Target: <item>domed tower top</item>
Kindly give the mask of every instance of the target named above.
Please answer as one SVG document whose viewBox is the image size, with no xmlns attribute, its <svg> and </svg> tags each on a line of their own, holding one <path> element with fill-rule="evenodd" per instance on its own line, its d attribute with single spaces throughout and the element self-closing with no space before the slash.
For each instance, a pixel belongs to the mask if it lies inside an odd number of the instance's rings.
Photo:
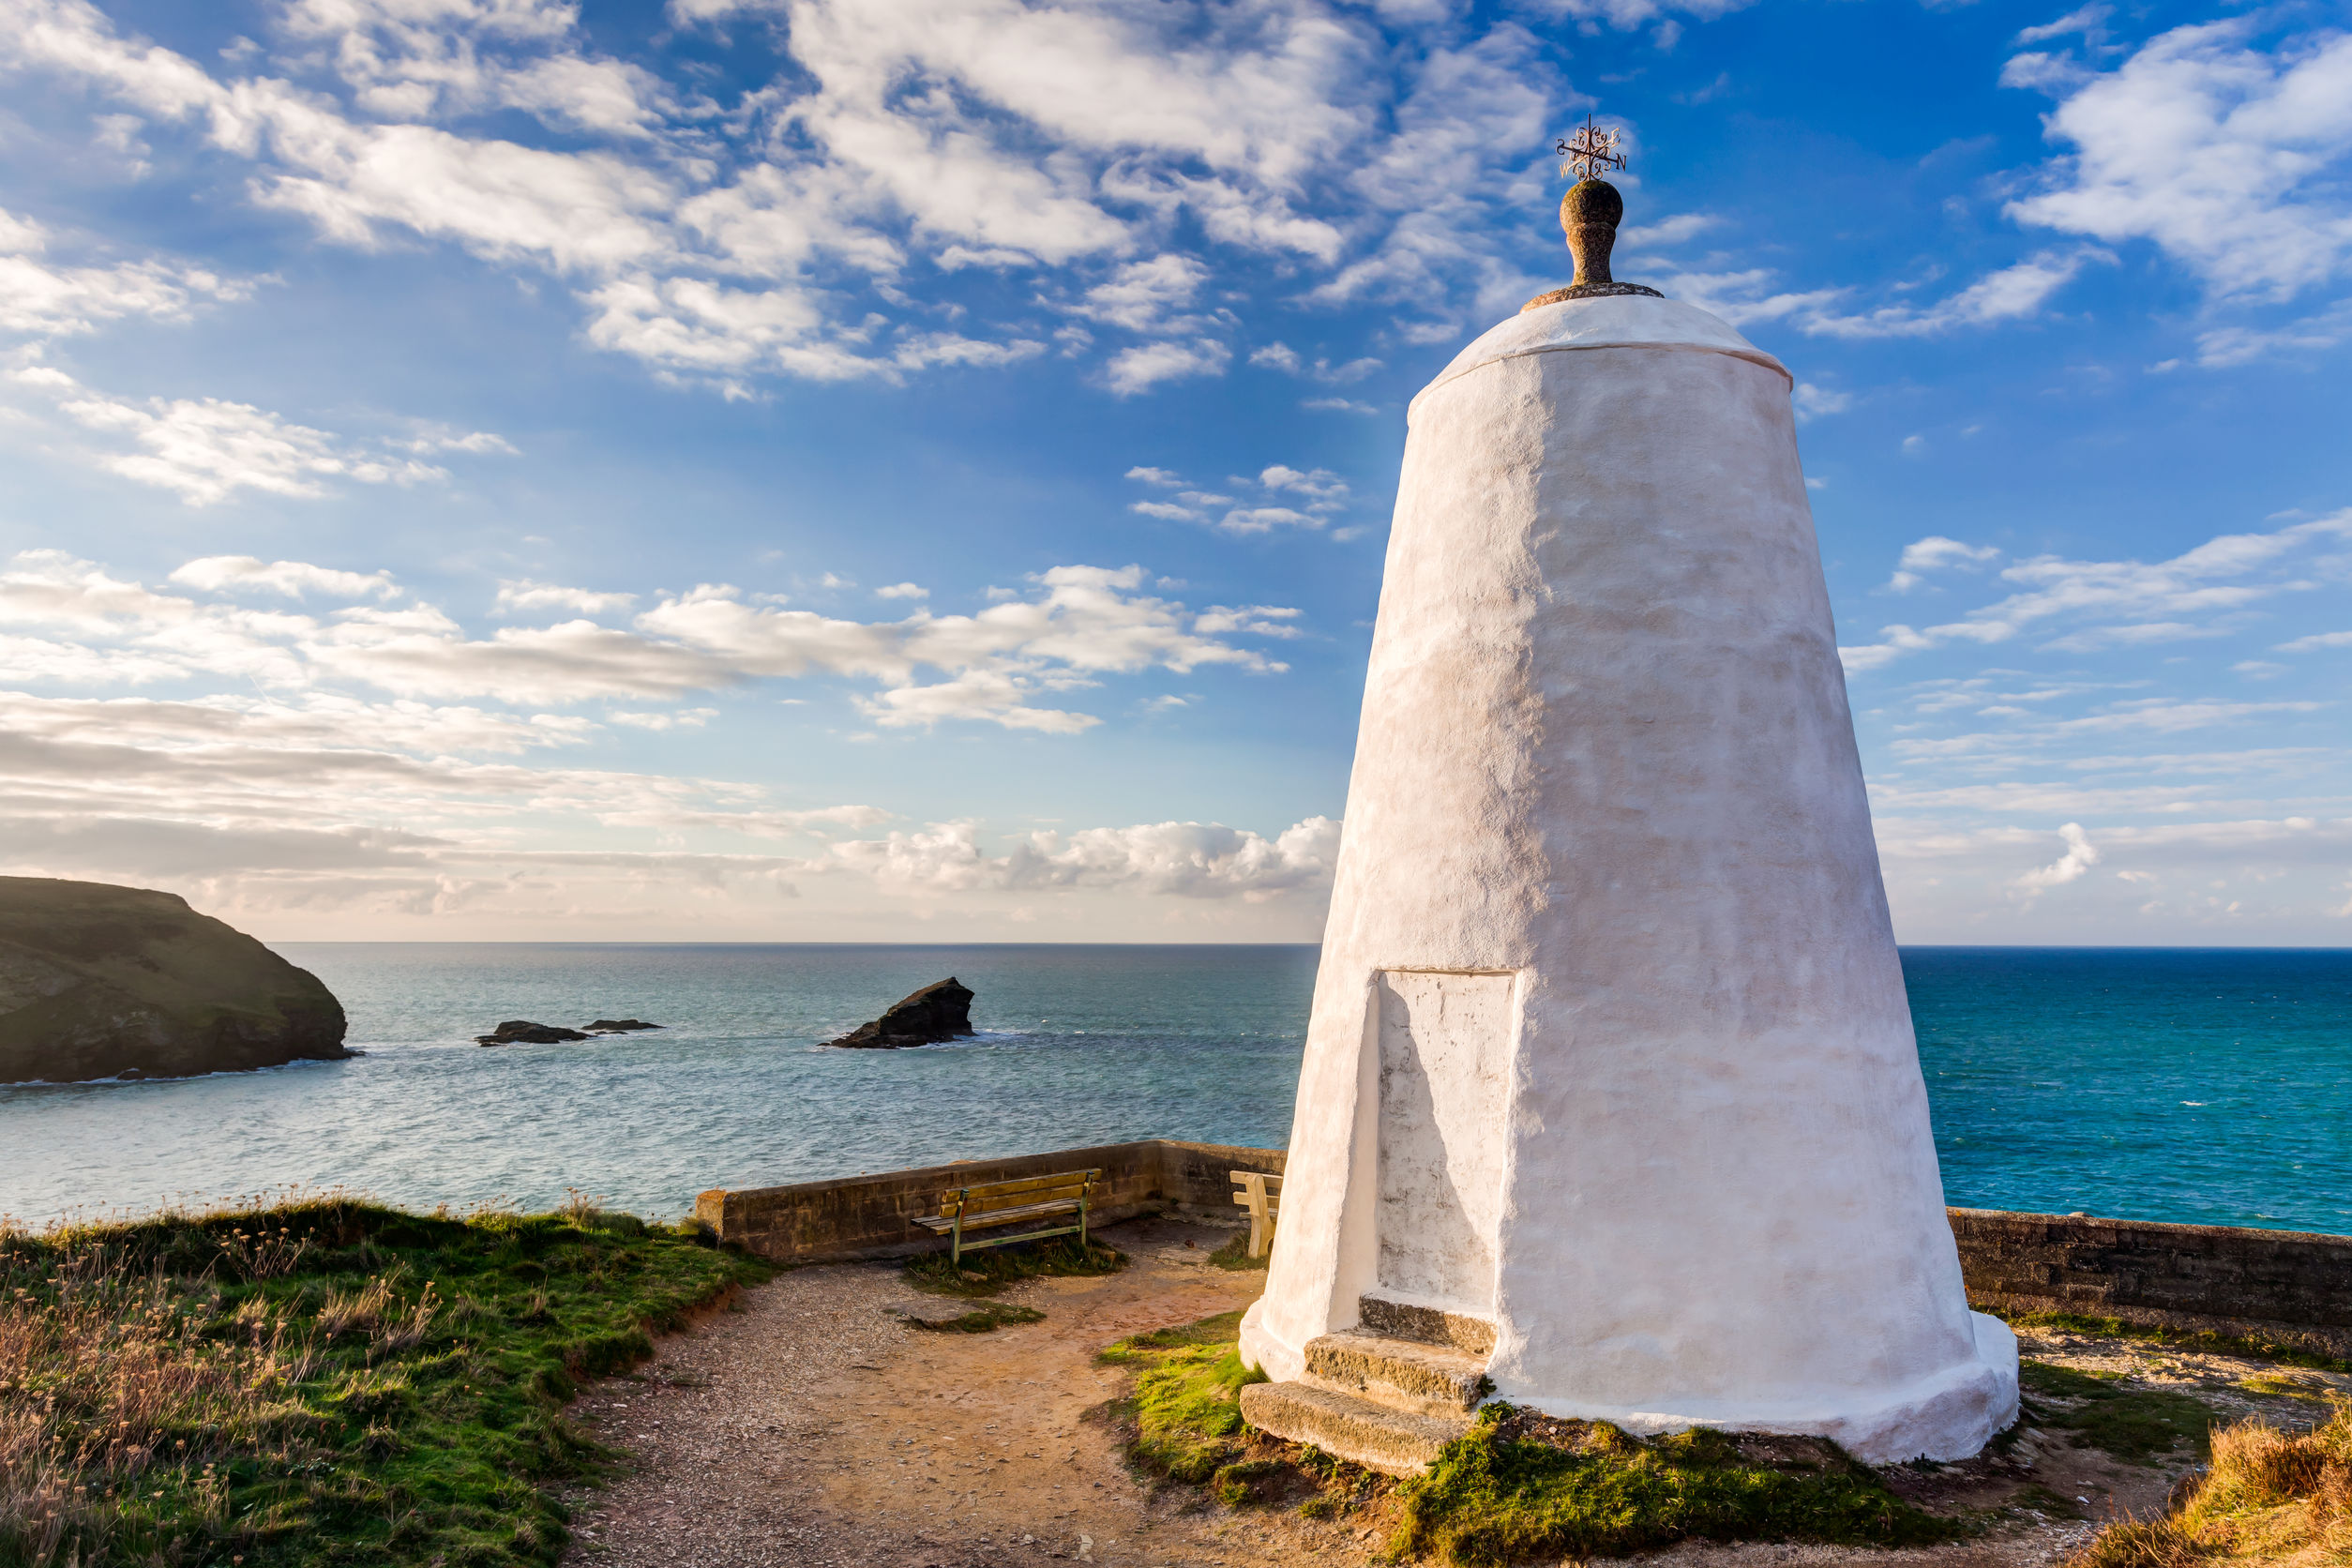
<svg viewBox="0 0 2352 1568">
<path fill-rule="evenodd" d="M 1576 269 L 1571 285 L 1540 294 L 1522 307 L 1523 311 L 1572 299 L 1609 295 L 1662 296 L 1653 288 L 1613 280 L 1609 260 L 1624 208 L 1621 193 L 1599 175 L 1627 166 L 1619 131 L 1599 129 L 1589 114 L 1586 124 L 1555 146 L 1562 158 L 1560 173 L 1576 180 L 1561 201 L 1560 219 Z"/>
</svg>

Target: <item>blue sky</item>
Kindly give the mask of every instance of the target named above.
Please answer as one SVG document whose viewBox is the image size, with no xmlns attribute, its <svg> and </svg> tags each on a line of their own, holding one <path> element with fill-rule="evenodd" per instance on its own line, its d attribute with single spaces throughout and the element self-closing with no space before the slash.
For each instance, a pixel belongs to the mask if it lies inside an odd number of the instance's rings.
<svg viewBox="0 0 2352 1568">
<path fill-rule="evenodd" d="M 277 0 L 261 5 L 0 0 L 0 858 L 8 870 L 159 884 L 270 937 L 1312 941 L 1320 928 L 1408 398 L 1467 340 L 1566 275 L 1550 142 L 1591 109 L 1632 144 L 1618 273 L 1719 312 L 1787 363 L 1900 936 L 1910 941 L 2343 943 L 2352 927 L 2352 822 L 2342 678 L 2352 658 L 2352 10 L 2327 4 L 2245 8 L 1605 0 L 1025 4 L 1020 0 L 672 0 L 665 7 L 505 0 Z"/>
</svg>

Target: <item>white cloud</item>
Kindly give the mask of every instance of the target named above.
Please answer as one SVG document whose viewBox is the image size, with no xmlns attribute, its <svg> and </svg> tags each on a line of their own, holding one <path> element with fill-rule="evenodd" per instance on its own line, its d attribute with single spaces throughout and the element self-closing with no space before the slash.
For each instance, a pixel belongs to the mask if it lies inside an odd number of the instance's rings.
<svg viewBox="0 0 2352 1568">
<path fill-rule="evenodd" d="M 1131 346 L 1112 356 L 1106 369 L 1106 384 L 1120 396 L 1132 396 L 1167 381 L 1223 373 L 1230 358 L 1230 351 L 1222 343 L 1207 338 L 1188 341 L 1167 340 Z"/>
<path fill-rule="evenodd" d="M 512 0 L 491 5 L 292 0 L 276 10 L 270 44 L 205 60 L 128 36 L 86 0 L 14 0 L 0 56 L 127 110 L 146 138 L 188 137 L 249 166 L 252 199 L 306 219 L 330 243 L 369 249 L 415 238 L 461 248 L 490 265 L 556 278 L 580 301 L 589 342 L 735 395 L 749 377 L 893 378 L 938 367 L 1009 364 L 1048 346 L 1003 322 L 933 331 L 921 291 L 936 271 L 1049 267 L 1061 271 L 1038 301 L 1153 337 L 1111 351 L 1100 380 L 1118 395 L 1226 368 L 1230 314 L 1202 301 L 1212 249 L 1303 273 L 1303 286 L 1336 296 L 1499 297 L 1515 284 L 1484 209 L 1565 91 L 1537 38 L 1512 20 L 1458 27 L 1443 6 L 1391 0 L 1376 12 L 1287 0 L 1241 14 L 1192 0 L 1153 10 L 1100 0 L 823 0 L 749 8 L 774 17 L 786 67 L 724 104 L 597 50 L 575 6 Z M 24 284 L 24 298 L 82 288 L 82 303 L 36 311 L 57 322 L 119 309 L 169 314 L 212 284 L 168 270 Z M 671 11 L 690 30 L 743 8 L 698 0 Z M 487 131 L 500 114 L 530 116 L 549 133 L 506 139 Z M 1614 0 L 1592 16 L 1652 12 L 1647 0 Z"/>
<path fill-rule="evenodd" d="M 501 612 L 547 609 L 567 610 L 585 615 L 614 613 L 630 608 L 639 596 L 632 593 L 597 591 L 540 582 L 529 580 L 502 580 L 495 595 L 494 608 Z"/>
<path fill-rule="evenodd" d="M 866 874 L 887 888 L 932 893 L 1115 888 L 1190 898 L 1260 902 L 1296 893 L 1318 893 L 1327 888 L 1338 844 L 1339 823 L 1314 816 L 1270 838 L 1220 824 L 1173 822 L 1070 833 L 1042 832 L 1013 837 L 1003 854 L 988 854 L 972 822 L 936 823 L 923 830 L 835 843 L 827 853 L 835 867 Z"/>
<path fill-rule="evenodd" d="M 824 676 L 881 682 L 867 709 L 889 728 L 978 717 L 1008 728 L 1076 732 L 1098 722 L 1093 716 L 1034 701 L 1039 693 L 1082 689 L 1104 676 L 1163 669 L 1182 674 L 1216 664 L 1271 675 L 1288 668 L 1231 637 L 1292 637 L 1291 617 L 1278 611 L 1191 612 L 1181 603 L 1140 592 L 1149 577 L 1142 567 L 1061 566 L 1036 576 L 1030 596 L 1014 596 L 972 615 L 936 615 L 923 609 L 897 622 L 854 622 L 752 599 L 723 584 L 664 596 L 626 628 L 581 617 L 536 627 L 507 626 L 477 639 L 431 604 L 341 608 L 324 619 L 164 596 L 57 551 L 24 552 L 0 577 L 0 626 L 63 631 L 66 641 L 11 635 L 5 650 L 20 678 L 130 682 L 225 674 L 287 688 L 352 681 L 411 699 L 444 701 L 473 697 L 556 705 L 599 699 L 677 699 L 759 680 Z M 249 589 L 390 592 L 389 578 L 244 558 L 205 558 L 174 579 L 207 593 Z M 593 613 L 623 608 L 632 597 L 523 582 L 504 585 L 499 608 L 560 607 Z M 947 678 L 925 685 L 926 669 Z"/>
<path fill-rule="evenodd" d="M 1878 642 L 1839 649 L 1848 673 L 1881 668 L 1904 655 L 1954 642 L 2001 643 L 2054 621 L 2087 622 L 2046 646 L 2065 650 L 2218 634 L 2224 618 L 2291 589 L 2299 580 L 2287 573 L 2296 556 L 2313 548 L 2352 538 L 2352 510 L 2262 533 L 2221 535 L 2164 562 L 2078 561 L 2049 555 L 2013 563 L 1998 575 L 2017 592 L 1952 622 L 1919 629 L 1901 624 L 1882 626 Z M 1937 565 L 1952 562 L 1947 542 L 1919 541 L 1936 550 Z"/>
<path fill-rule="evenodd" d="M 1941 535 L 1929 535 L 1907 545 L 1886 587 L 1891 592 L 1907 593 L 1923 583 L 1927 573 L 1945 569 L 1981 565 L 1998 559 L 2002 551 L 1992 546 L 1974 547 Z"/>
<path fill-rule="evenodd" d="M 1168 520 L 1204 522 L 1231 535 L 1267 534 L 1277 528 L 1320 529 L 1350 505 L 1349 486 L 1332 471 L 1319 468 L 1305 470 L 1278 463 L 1266 466 L 1257 476 L 1233 476 L 1229 482 L 1235 490 L 1254 492 L 1250 500 L 1236 505 L 1235 495 L 1182 487 L 1187 482 L 1172 472 L 1159 469 L 1131 469 L 1127 475 L 1162 489 L 1178 489 L 1173 501 L 1142 501 L 1130 504 L 1131 511 Z"/>
<path fill-rule="evenodd" d="M 207 269 L 156 260 L 127 262 L 103 266 L 61 264 L 42 259 L 53 238 L 43 225 L 0 208 L 0 330 L 43 339 L 86 332 L 105 322 L 135 317 L 170 321 L 186 317 L 200 300 L 234 301 L 250 296 L 253 285 L 249 281 L 225 279 Z"/>
<path fill-rule="evenodd" d="M 1808 383 L 1799 382 L 1793 390 L 1792 400 L 1797 420 L 1801 424 L 1824 415 L 1846 412 L 1852 405 L 1851 394 L 1824 389 Z"/>
<path fill-rule="evenodd" d="M 60 413 L 86 430 L 116 440 L 115 448 L 90 454 L 96 465 L 144 484 L 172 490 L 191 507 L 217 504 L 247 490 L 297 498 L 325 495 L 327 479 L 341 478 L 368 484 L 413 484 L 447 479 L 448 470 L 419 460 L 416 450 L 513 451 L 498 437 L 481 433 L 453 438 L 412 437 L 373 448 L 250 405 L 214 398 L 127 400 L 95 392 L 53 368 L 34 362 L 8 372 L 9 380 L 53 402 Z"/>
<path fill-rule="evenodd" d="M 911 581 L 903 581 L 898 583 L 883 586 L 874 590 L 876 596 L 886 599 L 922 600 L 929 596 L 929 589 Z"/>
<path fill-rule="evenodd" d="M 2013 885 L 2031 897 L 2050 888 L 2066 884 L 2080 878 L 2100 860 L 2100 852 L 2078 823 L 2069 822 L 2060 826 L 2059 835 L 2066 846 L 2064 853 L 2055 862 L 2028 872 L 2015 879 Z"/>
<path fill-rule="evenodd" d="M 171 574 L 170 580 L 206 592 L 256 591 L 300 598 L 312 592 L 339 598 L 393 597 L 400 592 L 387 572 L 358 573 L 289 561 L 264 563 L 252 556 L 211 556 L 188 561 Z"/>
<path fill-rule="evenodd" d="M 2013 202 L 2007 211 L 2018 220 L 2116 243 L 2145 238 L 2194 271 L 2219 298 L 2284 299 L 2341 276 L 2352 256 L 2352 207 L 2341 173 L 2352 146 L 2352 35 L 2323 31 L 2289 38 L 2268 51 L 2254 46 L 2261 20 L 2241 18 L 2174 28 L 2147 42 L 2113 71 L 2103 72 L 2041 53 L 2013 58 L 2003 81 L 2054 92 L 2061 99 L 2045 122 L 2049 138 L 2074 147 L 2046 170 L 2046 189 Z"/>
</svg>

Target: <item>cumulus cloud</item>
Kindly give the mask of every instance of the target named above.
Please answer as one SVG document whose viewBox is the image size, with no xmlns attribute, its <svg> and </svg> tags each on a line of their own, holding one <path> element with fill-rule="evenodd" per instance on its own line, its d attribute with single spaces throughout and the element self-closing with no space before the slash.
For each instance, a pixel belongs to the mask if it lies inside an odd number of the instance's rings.
<svg viewBox="0 0 2352 1568">
<path fill-rule="evenodd" d="M 1998 559 L 2002 551 L 1992 546 L 1974 547 L 1941 535 L 1929 535 L 1906 546 L 1886 586 L 1891 592 L 1907 593 L 1923 583 L 1928 573 L 1950 568 L 1981 565 Z"/>
<path fill-rule="evenodd" d="M 1858 310 L 1847 308 L 1854 290 L 1843 287 L 1800 291 L 1779 290 L 1771 269 L 1753 268 L 1732 273 L 1680 272 L 1669 277 L 1666 293 L 1697 305 L 1739 325 L 1783 320 L 1809 336 L 1848 339 L 1931 337 L 2025 321 L 2037 316 L 2057 293 L 2093 264 L 2113 264 L 2113 254 L 2095 246 L 2078 246 L 2063 250 L 2046 250 L 1990 273 L 1929 305 L 1898 302 Z"/>
<path fill-rule="evenodd" d="M 782 68 L 722 103 L 691 75 L 602 53 L 570 4 L 398 5 L 383 0 L 293 0 L 274 11 L 263 43 L 212 59 L 135 38 L 89 0 L 12 0 L 0 62 L 89 90 L 150 139 L 179 135 L 249 165 L 253 200 L 304 219 L 328 243 L 366 249 L 420 239 L 462 249 L 491 265 L 554 278 L 578 299 L 588 341 L 667 373 L 739 393 L 757 376 L 895 378 L 940 367 L 1003 365 L 1047 349 L 1009 320 L 940 330 L 924 292 L 941 273 L 1055 269 L 1035 303 L 1145 339 L 1108 348 L 1097 380 L 1121 397 L 1226 369 L 1233 319 L 1206 294 L 1211 251 L 1303 278 L 1319 298 L 1496 296 L 1516 286 L 1484 207 L 1566 90 L 1532 32 L 1508 19 L 1462 29 L 1442 8 L 1397 3 L 1371 10 L 1289 0 L 1238 13 L 1196 0 L 1153 10 L 1097 0 L 1051 7 L 1024 0 L 816 0 L 789 8 L 698 1 L 671 8 L 683 39 L 744 9 L 772 20 Z M 103 278 L 25 277 L 17 292 L 43 318 L 177 311 L 218 280 L 122 270 Z M 1650 0 L 1576 8 L 1593 24 L 1656 19 Z M 501 117 L 535 120 L 545 134 L 495 135 Z"/>
<path fill-rule="evenodd" d="M 2007 211 L 2017 220 L 2115 243 L 2148 240 L 2195 273 L 2217 296 L 2280 300 L 2341 277 L 2352 256 L 2352 205 L 2341 175 L 2352 148 L 2352 35 L 2315 31 L 2255 48 L 2263 19 L 2248 17 L 2173 28 L 2144 44 L 2113 70 L 2102 71 L 2073 58 L 2028 53 L 2012 59 L 2003 77 L 2008 84 L 2049 92 L 2059 100 L 2045 121 L 2048 138 L 2073 149 L 2045 170 L 2043 189 L 2012 202 Z"/>
<path fill-rule="evenodd" d="M 181 319 L 201 302 L 241 300 L 252 293 L 251 281 L 227 279 L 207 269 L 168 261 L 146 259 L 98 265 L 63 264 L 46 256 L 55 238 L 46 226 L 0 208 L 0 331 L 45 339 L 86 332 L 102 324 L 126 318 Z"/>
<path fill-rule="evenodd" d="M 2059 836 L 2066 845 L 2065 852 L 2051 864 L 2028 872 L 2014 880 L 2013 885 L 2029 897 L 2050 888 L 2066 884 L 2078 879 L 2099 861 L 2100 853 L 2079 823 L 2068 822 L 2059 827 Z"/>
<path fill-rule="evenodd" d="M 535 610 L 568 610 L 586 616 L 624 611 L 635 603 L 638 596 L 632 593 L 599 591 L 540 582 L 526 579 L 500 582 L 493 605 L 500 611 L 524 611 Z"/>
<path fill-rule="evenodd" d="M 589 618 L 627 609 L 635 597 L 521 581 L 501 585 L 499 610 L 550 608 L 581 612 L 544 626 L 504 626 L 478 638 L 433 604 L 352 605 L 315 616 L 159 593 L 60 551 L 23 552 L 0 576 L 0 637 L 20 678 L 128 684 L 223 673 L 289 690 L 343 681 L 421 701 L 475 698 L 559 705 L 597 700 L 677 699 L 761 680 L 822 676 L 879 682 L 882 689 L 857 699 L 876 723 L 894 729 L 975 718 L 1011 729 L 1074 734 L 1098 719 L 1039 698 L 1154 669 L 1184 675 L 1213 665 L 1274 675 L 1288 667 L 1232 639 L 1296 636 L 1295 611 L 1196 611 L 1146 590 L 1143 567 L 1057 566 L 1032 579 L 1032 589 L 966 616 L 918 610 L 900 621 L 860 622 L 764 602 L 725 584 L 666 595 L 625 626 Z M 173 573 L 173 582 L 213 596 L 248 592 L 389 597 L 398 593 L 389 577 L 248 557 L 202 557 Z"/>
<path fill-rule="evenodd" d="M 301 598 L 311 593 L 344 599 L 396 596 L 400 591 L 387 572 L 358 573 L 290 561 L 264 563 L 252 556 L 214 556 L 191 560 L 171 573 L 169 580 L 207 592 L 251 591 Z"/>
<path fill-rule="evenodd" d="M 246 490 L 302 499 L 324 495 L 328 479 L 406 486 L 447 479 L 448 470 L 421 460 L 416 450 L 513 451 L 498 437 L 483 434 L 448 438 L 406 438 L 369 445 L 300 424 L 252 405 L 212 398 L 128 400 L 94 391 L 50 366 L 33 362 L 8 372 L 9 381 L 48 400 L 68 420 L 113 444 L 92 454 L 97 465 L 133 480 L 173 491 L 191 507 L 218 504 Z"/>
<path fill-rule="evenodd" d="M 826 858 L 837 867 L 864 874 L 889 889 L 929 892 L 1009 891 L 1111 888 L 1199 899 L 1235 898 L 1253 903 L 1327 889 L 1337 850 L 1340 823 L 1313 816 L 1271 837 L 1220 824 L 1173 822 L 1070 833 L 1040 832 L 1013 837 L 1002 854 L 988 853 L 975 822 L 947 822 L 878 838 L 842 840 L 831 846 Z"/>
<path fill-rule="evenodd" d="M 1321 529 L 1349 508 L 1352 498 L 1349 486 L 1332 471 L 1319 468 L 1304 470 L 1279 462 L 1266 467 L 1254 476 L 1232 475 L 1227 484 L 1246 496 L 1238 502 L 1234 494 L 1188 487 L 1181 476 L 1168 470 L 1138 467 L 1128 471 L 1127 477 L 1177 492 L 1170 500 L 1148 500 L 1130 503 L 1131 511 L 1167 520 L 1202 522 L 1232 535 L 1261 535 L 1278 528 Z"/>
<path fill-rule="evenodd" d="M 2165 561 L 2080 561 L 2047 555 L 2013 563 L 1997 575 L 2015 591 L 1954 621 L 1920 628 L 1901 624 L 1882 626 L 1877 641 L 1839 649 L 1849 674 L 1879 669 L 1908 654 L 1954 643 L 1998 644 L 2064 623 L 2073 626 L 2044 645 L 2064 651 L 2207 636 L 2230 627 L 2229 617 L 2295 587 L 2294 564 L 2313 549 L 2352 538 L 2352 509 L 2264 533 L 2224 535 Z M 1909 587 L 1905 577 L 1970 559 L 1969 547 L 1932 537 L 1908 547 L 1889 586 Z"/>
</svg>

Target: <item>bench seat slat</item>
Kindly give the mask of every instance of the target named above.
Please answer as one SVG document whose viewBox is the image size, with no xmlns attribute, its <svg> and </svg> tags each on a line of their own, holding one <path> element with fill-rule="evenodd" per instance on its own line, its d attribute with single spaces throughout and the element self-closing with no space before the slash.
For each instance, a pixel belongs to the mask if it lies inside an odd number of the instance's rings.
<svg viewBox="0 0 2352 1568">
<path fill-rule="evenodd" d="M 966 1231 L 1016 1223 L 1054 1214 L 1076 1214 L 1079 1208 L 1077 1199 L 1071 1199 L 998 1209 L 979 1214 L 967 1212 L 963 1218 L 963 1228 Z M 955 1215 L 916 1216 L 915 1223 L 939 1233 L 950 1233 L 955 1228 Z"/>
</svg>

